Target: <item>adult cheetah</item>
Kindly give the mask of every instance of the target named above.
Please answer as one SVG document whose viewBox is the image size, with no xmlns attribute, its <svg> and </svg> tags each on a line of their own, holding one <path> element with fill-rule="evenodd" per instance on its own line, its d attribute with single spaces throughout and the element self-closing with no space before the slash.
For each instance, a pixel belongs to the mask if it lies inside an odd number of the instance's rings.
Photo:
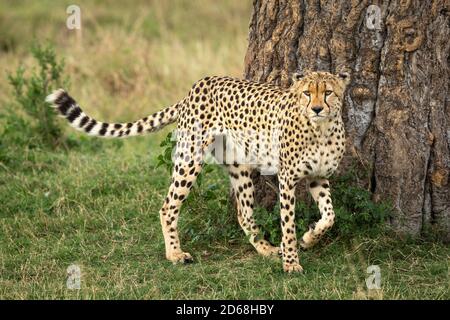
<svg viewBox="0 0 450 320">
<path fill-rule="evenodd" d="M 229 172 L 231 184 L 235 191 L 239 223 L 258 253 L 267 256 L 281 253 L 284 270 L 288 272 L 303 271 L 299 261 L 294 217 L 295 199 L 295 187 L 300 180 L 307 179 L 310 193 L 318 205 L 322 217 L 302 237 L 300 244 L 303 248 L 309 248 L 317 242 L 327 229 L 333 225 L 335 216 L 332 205 L 328 177 L 335 171 L 344 153 L 345 135 L 341 114 L 344 92 L 350 80 L 349 73 L 332 74 L 325 72 L 312 72 L 304 75 L 294 75 L 292 87 L 285 89 L 272 85 L 226 77 L 206 77 L 195 83 L 185 98 L 176 104 L 137 121 L 128 123 L 106 123 L 97 121 L 84 113 L 72 97 L 61 88 L 47 97 L 46 101 L 52 104 L 73 127 L 94 136 L 107 137 L 127 137 L 152 132 L 170 123 L 177 121 L 177 142 L 172 182 L 160 213 L 167 258 L 173 262 L 189 262 L 193 260 L 189 253 L 182 251 L 177 230 L 179 211 L 202 168 L 205 152 L 219 136 L 226 135 L 234 149 L 246 156 L 224 164 Z M 253 169 L 269 171 L 278 174 L 280 195 L 282 238 L 281 248 L 275 247 L 265 240 L 259 239 L 260 230 L 253 217 L 254 187 L 250 176 Z"/>
</svg>

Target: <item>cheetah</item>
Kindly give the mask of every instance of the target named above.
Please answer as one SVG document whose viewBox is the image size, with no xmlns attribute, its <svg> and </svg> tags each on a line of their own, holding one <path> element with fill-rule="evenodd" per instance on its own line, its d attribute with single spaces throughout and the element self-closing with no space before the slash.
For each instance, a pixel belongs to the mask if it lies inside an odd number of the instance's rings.
<svg viewBox="0 0 450 320">
<path fill-rule="evenodd" d="M 225 135 L 237 153 L 247 155 L 243 161 L 232 160 L 223 164 L 228 171 L 232 187 L 236 196 L 238 222 L 257 252 L 264 256 L 281 255 L 283 270 L 287 272 L 299 272 L 303 270 L 299 260 L 294 217 L 296 185 L 302 180 L 306 181 L 310 192 L 320 211 L 322 217 L 308 229 L 298 243 L 304 249 L 312 247 L 334 223 L 335 215 L 333 209 L 328 178 L 337 168 L 345 150 L 345 133 L 341 114 L 344 92 L 351 79 L 348 73 L 309 72 L 305 74 L 294 74 L 290 88 L 282 88 L 275 85 L 227 77 L 208 76 L 195 83 L 185 98 L 173 105 L 151 115 L 130 123 L 107 123 L 98 121 L 87 115 L 66 91 L 60 88 L 45 98 L 73 127 L 92 136 L 107 137 L 128 137 L 156 131 L 164 126 L 177 121 L 177 140 L 171 184 L 159 214 L 164 238 L 166 258 L 174 263 L 192 263 L 192 256 L 181 249 L 177 226 L 180 209 L 204 164 L 205 152 L 219 136 Z M 261 231 L 253 216 L 254 198 L 254 186 L 250 174 L 256 169 L 278 174 L 282 237 L 281 245 L 277 247 L 260 237 Z"/>
</svg>

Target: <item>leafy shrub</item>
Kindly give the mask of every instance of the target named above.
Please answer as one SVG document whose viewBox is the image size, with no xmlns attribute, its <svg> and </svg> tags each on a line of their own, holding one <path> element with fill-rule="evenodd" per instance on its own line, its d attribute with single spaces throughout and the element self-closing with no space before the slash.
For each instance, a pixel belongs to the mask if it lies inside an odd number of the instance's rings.
<svg viewBox="0 0 450 320">
<path fill-rule="evenodd" d="M 0 165 L 8 167 L 20 167 L 24 170 L 28 167 L 32 168 L 36 163 L 36 157 L 45 158 L 38 155 L 40 153 L 58 149 L 65 149 L 82 146 L 85 151 L 98 150 L 102 144 L 99 140 L 82 137 L 76 138 L 72 134 L 64 138 L 62 129 L 57 120 L 57 114 L 45 101 L 45 97 L 55 89 L 61 87 L 67 88 L 69 81 L 68 77 L 62 77 L 64 62 L 57 57 L 52 45 L 35 45 L 30 49 L 37 66 L 28 71 L 21 65 L 14 74 L 8 74 L 8 79 L 13 91 L 12 101 L 1 109 L 0 116 Z"/>
<path fill-rule="evenodd" d="M 6 116 L 6 125 L 2 135 L 2 139 L 13 139 L 17 143 L 23 144 L 25 143 L 31 147 L 37 146 L 55 148 L 63 143 L 62 136 L 62 131 L 56 120 L 56 113 L 45 103 L 45 97 L 53 90 L 59 87 L 67 87 L 68 80 L 62 77 L 64 62 L 57 59 L 54 49 L 49 45 L 45 46 L 35 45 L 31 48 L 31 52 L 38 65 L 37 69 L 33 69 L 28 77 L 25 74 L 25 69 L 22 65 L 17 69 L 15 74 L 8 74 L 9 82 L 13 88 L 15 103 L 9 107 Z"/>
<path fill-rule="evenodd" d="M 174 133 L 171 132 L 167 134 L 167 135 L 160 144 L 160 145 L 163 149 L 162 153 L 157 157 L 157 162 L 156 167 L 162 167 L 166 169 L 171 175 L 173 168 L 172 154 L 175 149 L 176 144 L 176 140 L 174 137 Z"/>
</svg>

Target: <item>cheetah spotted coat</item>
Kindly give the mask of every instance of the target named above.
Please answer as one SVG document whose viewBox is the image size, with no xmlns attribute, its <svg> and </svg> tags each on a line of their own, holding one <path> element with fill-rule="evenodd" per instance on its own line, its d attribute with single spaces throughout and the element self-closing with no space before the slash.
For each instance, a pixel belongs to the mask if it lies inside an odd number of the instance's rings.
<svg viewBox="0 0 450 320">
<path fill-rule="evenodd" d="M 128 137 L 155 131 L 166 125 L 177 121 L 177 143 L 172 181 L 166 198 L 160 212 L 160 216 L 166 250 L 166 258 L 174 262 L 189 262 L 193 260 L 189 253 L 182 251 L 177 229 L 177 225 L 180 209 L 202 168 L 205 152 L 220 136 L 227 136 L 227 149 L 230 144 L 237 154 L 245 154 L 244 161 L 235 157 L 225 162 L 236 197 L 238 221 L 253 246 L 263 256 L 282 254 L 283 269 L 288 272 L 303 271 L 299 261 L 294 218 L 295 198 L 295 187 L 300 180 L 307 179 L 311 196 L 317 202 L 322 218 L 308 229 L 299 242 L 303 248 L 310 248 L 333 225 L 335 217 L 332 205 L 328 177 L 335 171 L 344 153 L 345 136 L 341 112 L 344 91 L 350 79 L 347 73 L 336 75 L 324 72 L 315 72 L 303 76 L 295 75 L 293 84 L 288 90 L 276 86 L 227 77 L 207 77 L 197 82 L 191 89 L 186 97 L 176 104 L 137 121 L 128 123 L 106 123 L 98 121 L 85 114 L 73 98 L 61 88 L 46 98 L 73 127 L 90 135 L 105 137 Z M 253 216 L 254 186 L 250 176 L 253 169 L 278 174 L 280 194 L 282 242 L 279 248 L 260 238 L 261 231 Z"/>
</svg>

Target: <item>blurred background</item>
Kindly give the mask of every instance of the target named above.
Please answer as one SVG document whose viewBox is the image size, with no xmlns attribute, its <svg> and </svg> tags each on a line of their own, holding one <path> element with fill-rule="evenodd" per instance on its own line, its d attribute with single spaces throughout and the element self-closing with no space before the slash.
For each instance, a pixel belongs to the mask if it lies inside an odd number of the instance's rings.
<svg viewBox="0 0 450 320">
<path fill-rule="evenodd" d="M 31 1 L 1 0 L 0 5 L 0 68 L 4 74 L 8 71 L 14 71 L 20 64 L 31 67 L 30 46 L 37 41 L 43 44 L 49 41 L 55 45 L 57 55 L 65 60 L 65 74 L 70 76 L 70 92 L 92 116 L 103 120 L 126 121 L 141 117 L 177 101 L 185 95 L 195 81 L 206 75 L 224 75 L 241 76 L 243 72 L 243 63 L 247 42 L 248 24 L 251 12 L 251 2 L 238 0 L 214 1 L 197 0 L 145 1 L 54 1 Z M 70 4 L 75 4 L 81 8 L 81 31 L 67 29 L 66 24 L 67 14 L 66 9 Z M 11 97 L 6 77 L 0 77 L 0 106 Z"/>
</svg>

